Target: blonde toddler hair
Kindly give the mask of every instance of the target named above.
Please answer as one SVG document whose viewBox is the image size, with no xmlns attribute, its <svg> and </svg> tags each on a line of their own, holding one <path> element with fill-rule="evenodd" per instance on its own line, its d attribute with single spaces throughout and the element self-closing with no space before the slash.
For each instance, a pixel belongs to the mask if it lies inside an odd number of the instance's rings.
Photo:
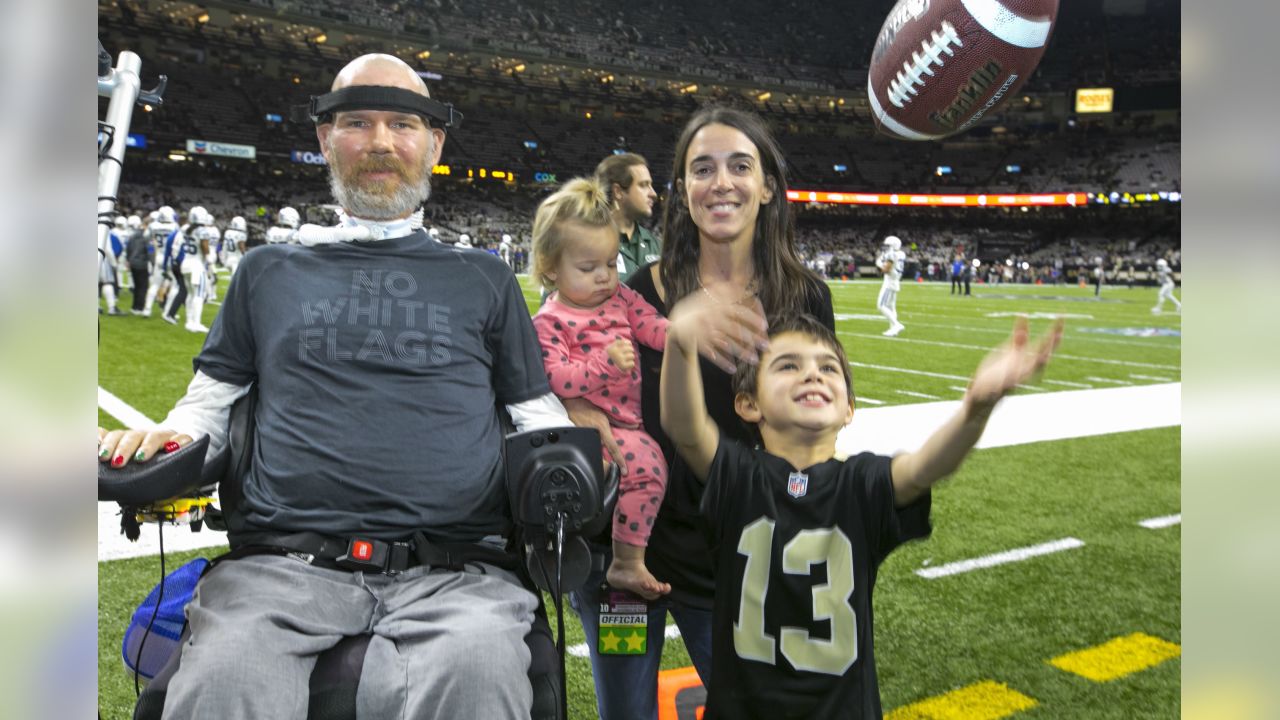
<svg viewBox="0 0 1280 720">
<path fill-rule="evenodd" d="M 547 291 L 555 290 L 555 284 L 548 274 L 553 272 L 564 250 L 563 235 L 558 229 L 563 222 L 575 222 L 591 227 L 611 226 L 613 221 L 607 193 L 599 184 L 591 179 L 579 177 L 568 181 L 558 190 L 543 201 L 538 207 L 533 224 L 532 236 L 533 276 Z"/>
</svg>

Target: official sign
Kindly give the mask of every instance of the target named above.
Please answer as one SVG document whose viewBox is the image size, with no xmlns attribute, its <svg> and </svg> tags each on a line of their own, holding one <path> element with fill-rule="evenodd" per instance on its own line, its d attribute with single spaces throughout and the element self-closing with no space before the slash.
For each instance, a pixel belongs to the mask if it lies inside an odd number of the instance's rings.
<svg viewBox="0 0 1280 720">
<path fill-rule="evenodd" d="M 196 155 L 229 157 L 252 160 L 256 158 L 256 146 L 225 143 L 203 140 L 187 139 L 186 148 L 188 152 Z"/>
<path fill-rule="evenodd" d="M 292 150 L 291 153 L 292 162 L 299 163 L 317 165 L 325 165 L 328 163 L 321 152 Z"/>
</svg>

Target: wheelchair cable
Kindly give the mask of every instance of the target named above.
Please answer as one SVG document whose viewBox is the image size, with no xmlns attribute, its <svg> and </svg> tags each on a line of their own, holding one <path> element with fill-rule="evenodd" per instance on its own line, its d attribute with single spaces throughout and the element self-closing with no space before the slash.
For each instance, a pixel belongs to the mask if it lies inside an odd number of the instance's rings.
<svg viewBox="0 0 1280 720">
<path fill-rule="evenodd" d="M 161 579 L 159 585 L 156 603 L 141 640 L 135 658 L 133 672 L 135 695 L 139 697 L 141 692 L 139 681 L 140 669 L 145 645 L 153 627 L 163 600 L 166 574 L 163 535 L 164 521 L 157 523 L 159 548 L 160 568 Z"/>
<path fill-rule="evenodd" d="M 567 720 L 567 678 L 565 636 L 562 589 L 563 549 L 564 543 L 564 524 L 565 516 L 563 512 L 557 512 L 556 559 L 555 603 L 557 610 L 557 648 L 560 661 L 560 688 L 561 720 Z"/>
</svg>

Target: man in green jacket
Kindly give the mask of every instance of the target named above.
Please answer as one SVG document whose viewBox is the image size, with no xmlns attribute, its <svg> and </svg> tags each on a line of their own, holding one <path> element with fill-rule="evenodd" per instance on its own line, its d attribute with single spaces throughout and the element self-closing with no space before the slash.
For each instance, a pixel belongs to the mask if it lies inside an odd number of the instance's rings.
<svg viewBox="0 0 1280 720">
<path fill-rule="evenodd" d="M 657 196 L 646 160 L 637 153 L 612 154 L 600 162 L 595 171 L 595 179 L 608 193 L 613 210 L 613 218 L 620 231 L 620 242 L 617 266 L 619 277 L 626 278 L 642 265 L 658 260 L 661 248 L 660 241 L 642 224 L 652 217 Z"/>
</svg>

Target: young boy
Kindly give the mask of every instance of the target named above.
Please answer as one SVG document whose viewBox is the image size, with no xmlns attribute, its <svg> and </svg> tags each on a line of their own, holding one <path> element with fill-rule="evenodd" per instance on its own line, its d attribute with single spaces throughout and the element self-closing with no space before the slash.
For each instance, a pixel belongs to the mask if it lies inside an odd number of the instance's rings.
<svg viewBox="0 0 1280 720">
<path fill-rule="evenodd" d="M 834 459 L 836 435 L 853 416 L 852 383 L 843 349 L 832 333 L 810 316 L 781 317 L 770 324 L 768 346 L 756 364 L 740 367 L 734 378 L 735 412 L 758 430 L 764 449 L 752 449 L 722 437 L 703 404 L 702 382 L 697 361 L 698 308 L 684 314 L 674 312 L 668 330 L 661 384 L 662 424 L 693 472 L 707 482 L 701 508 L 709 523 L 717 580 L 713 619 L 713 665 L 705 718 L 812 718 L 861 720 L 882 718 L 874 659 L 871 594 L 880 562 L 900 543 L 929 535 L 930 486 L 955 471 L 981 435 L 991 412 L 1004 395 L 1042 370 L 1061 337 L 1061 321 L 1033 348 L 1028 348 L 1025 318 L 1016 321 L 1010 343 L 988 355 L 971 380 L 960 410 L 915 452 L 889 457 L 863 453 L 843 461 Z"/>
</svg>

